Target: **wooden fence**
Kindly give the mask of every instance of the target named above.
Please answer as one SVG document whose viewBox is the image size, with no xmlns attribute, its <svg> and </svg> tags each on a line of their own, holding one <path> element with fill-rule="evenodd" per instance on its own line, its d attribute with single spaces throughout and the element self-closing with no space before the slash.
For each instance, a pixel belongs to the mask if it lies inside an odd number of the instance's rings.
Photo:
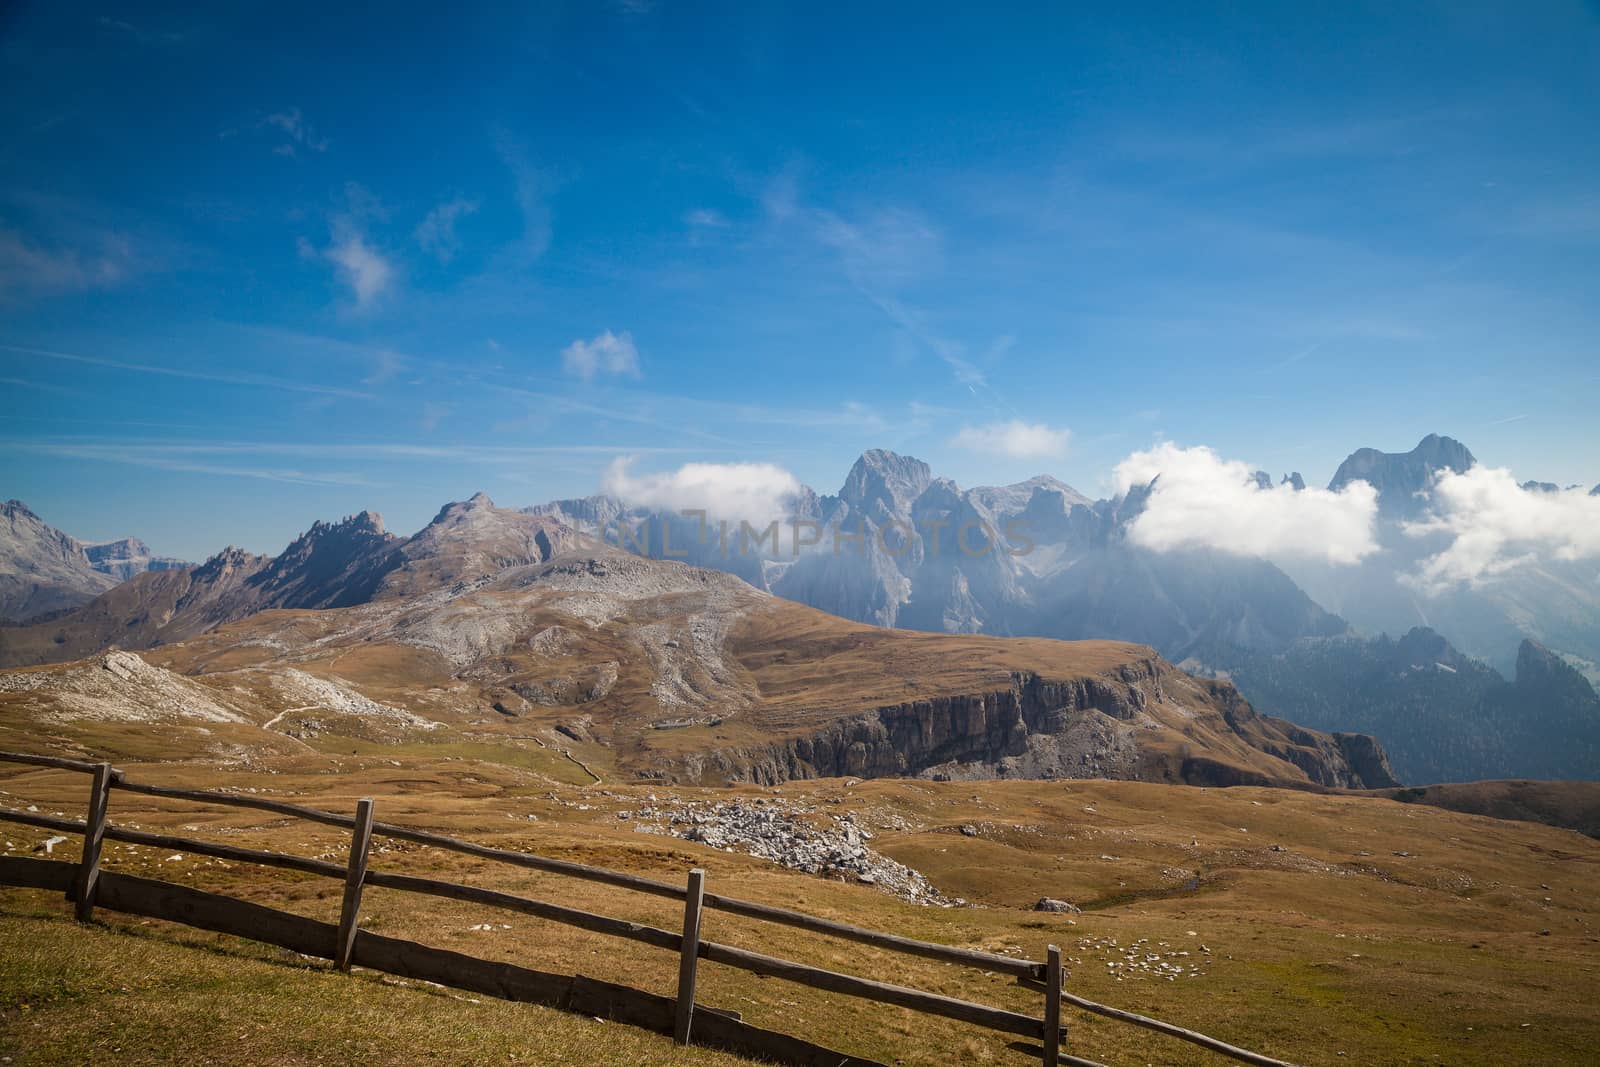
<svg viewBox="0 0 1600 1067">
<path fill-rule="evenodd" d="M 405 826 L 376 822 L 374 801 L 362 799 L 353 817 L 254 796 L 151 785 L 130 780 L 110 764 L 0 751 L 0 761 L 92 774 L 85 820 L 81 821 L 0 807 L 0 820 L 83 836 L 79 862 L 0 856 L 0 884 L 60 890 L 73 902 L 78 920 L 88 921 L 98 907 L 252 939 L 332 962 L 343 971 L 355 965 L 497 997 L 552 1006 L 671 1034 L 679 1044 L 696 1043 L 803 1067 L 882 1067 L 872 1062 L 746 1023 L 737 1014 L 694 1003 L 697 966 L 703 960 L 843 995 L 898 1006 L 1041 1042 L 1043 1065 L 1102 1066 L 1063 1051 L 1062 1004 L 1172 1036 L 1257 1067 L 1292 1067 L 1286 1063 L 1163 1021 L 1097 1003 L 1064 991 L 1059 947 L 1050 945 L 1042 962 L 922 941 L 823 919 L 809 914 L 706 892 L 704 871 L 692 870 L 684 887 L 624 872 L 487 846 Z M 679 953 L 677 995 L 671 998 L 578 975 L 557 975 L 421 945 L 360 930 L 357 917 L 365 886 L 414 892 L 517 912 Z M 702 939 L 701 914 L 707 908 L 907 954 L 1007 975 L 1044 995 L 1042 1018 L 842 973 Z M 368 858 L 373 834 L 684 902 L 683 930 L 676 932 L 506 893 L 434 879 L 370 869 Z M 113 789 L 154 797 L 255 809 L 351 830 L 348 861 L 338 863 L 126 828 L 107 819 Z M 333 878 L 345 883 L 337 925 L 189 887 L 101 869 L 100 855 L 106 839 Z"/>
</svg>

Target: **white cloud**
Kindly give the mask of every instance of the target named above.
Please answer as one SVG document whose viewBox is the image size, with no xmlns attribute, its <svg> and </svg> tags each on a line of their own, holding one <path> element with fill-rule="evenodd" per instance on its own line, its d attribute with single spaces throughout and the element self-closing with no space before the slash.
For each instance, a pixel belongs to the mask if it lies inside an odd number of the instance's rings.
<svg viewBox="0 0 1600 1067">
<path fill-rule="evenodd" d="M 639 376 L 640 372 L 637 349 L 628 330 L 616 335 L 608 329 L 590 340 L 575 340 L 561 352 L 565 373 L 590 381 L 598 374 Z"/>
<path fill-rule="evenodd" d="M 1422 562 L 1416 575 L 1406 576 L 1411 585 L 1435 593 L 1461 583 L 1477 585 L 1542 558 L 1570 561 L 1600 558 L 1600 498 L 1581 488 L 1550 491 L 1521 488 L 1509 470 L 1478 465 L 1465 472 L 1441 471 L 1430 490 L 1431 514 L 1421 521 L 1405 524 L 1406 533 L 1420 537 L 1442 532 L 1452 537 L 1449 547 Z"/>
<path fill-rule="evenodd" d="M 1066 453 L 1070 439 L 1070 431 L 1065 427 L 1058 428 L 1042 423 L 1029 423 L 1019 420 L 976 426 L 965 426 L 949 441 L 953 446 L 971 451 L 1020 459 L 1060 457 Z"/>
<path fill-rule="evenodd" d="M 1119 495 L 1156 480 L 1144 509 L 1130 525 L 1127 535 L 1134 543 L 1156 551 L 1201 547 L 1270 559 L 1317 559 L 1340 565 L 1352 564 L 1379 549 L 1373 532 L 1377 508 L 1377 491 L 1365 481 L 1354 482 L 1337 492 L 1312 488 L 1297 491 L 1287 485 L 1261 489 L 1246 463 L 1226 460 L 1208 447 L 1185 448 L 1167 442 L 1129 456 L 1114 469 L 1114 481 Z"/>
<path fill-rule="evenodd" d="M 634 458 L 625 456 L 612 462 L 602 478 L 602 490 L 633 506 L 672 511 L 703 509 L 711 519 L 743 520 L 763 524 L 785 517 L 802 486 L 798 479 L 784 468 L 764 463 L 739 463 L 729 464 L 689 463 L 673 471 L 633 476 L 629 470 Z"/>
<path fill-rule="evenodd" d="M 372 306 L 393 284 L 395 273 L 393 266 L 385 256 L 368 244 L 365 237 L 353 226 L 346 222 L 336 225 L 333 241 L 323 254 L 338 267 L 341 277 L 350 287 L 358 309 L 364 310 Z"/>
<path fill-rule="evenodd" d="M 415 237 L 422 249 L 435 257 L 442 263 L 448 263 L 460 249 L 460 242 L 455 229 L 458 220 L 477 211 L 479 205 L 477 201 L 457 197 L 432 209 L 415 230 Z"/>
</svg>

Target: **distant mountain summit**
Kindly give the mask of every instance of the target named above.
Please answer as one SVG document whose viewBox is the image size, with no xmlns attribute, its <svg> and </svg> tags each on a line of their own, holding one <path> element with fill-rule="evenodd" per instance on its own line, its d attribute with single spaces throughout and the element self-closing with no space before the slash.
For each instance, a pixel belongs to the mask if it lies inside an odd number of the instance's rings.
<svg viewBox="0 0 1600 1067">
<path fill-rule="evenodd" d="M 528 508 L 529 513 L 577 521 L 621 545 L 625 531 L 650 530 L 643 553 L 725 570 L 777 595 L 864 623 L 948 632 L 1034 635 L 1070 639 L 1115 638 L 1153 645 L 1173 661 L 1231 644 L 1280 649 L 1301 636 L 1343 632 L 1344 623 L 1312 603 L 1279 569 L 1267 561 L 1217 552 L 1152 553 L 1127 543 L 1125 529 L 1141 510 L 1149 488 L 1140 486 L 1123 499 L 1096 502 L 1052 476 L 1040 475 L 1012 485 L 962 488 L 915 457 L 875 448 L 860 454 L 836 494 L 819 496 L 807 488 L 797 497 L 793 519 L 816 523 L 823 535 L 815 545 L 798 548 L 787 530 L 778 547 L 768 543 L 752 550 L 736 538 L 696 540 L 700 531 L 673 511 L 631 508 L 609 496 L 557 501 Z"/>
<path fill-rule="evenodd" d="M 110 541 L 97 543 L 84 543 L 85 553 L 93 568 L 122 582 L 148 570 L 168 570 L 190 565 L 186 561 L 172 557 L 154 555 L 148 545 L 133 536 Z"/>
<path fill-rule="evenodd" d="M 446 505 L 429 525 L 408 539 L 387 533 L 380 515 L 366 510 L 335 523 L 317 521 L 276 556 L 259 556 L 231 546 L 197 566 L 143 573 L 71 611 L 39 623 L 0 630 L 0 667 L 53 662 L 85 656 L 112 645 L 134 650 L 178 642 L 266 609 L 331 609 L 474 583 L 510 567 L 542 562 L 581 540 L 577 533 L 553 520 L 497 507 L 481 492 L 468 500 Z"/>
<path fill-rule="evenodd" d="M 1413 517 L 1426 509 L 1425 493 L 1439 472 L 1446 470 L 1463 473 L 1476 464 L 1476 459 L 1467 447 L 1454 439 L 1436 434 L 1429 434 L 1407 453 L 1385 453 L 1373 448 L 1359 448 L 1342 462 L 1329 484 L 1329 490 L 1337 491 L 1358 480 L 1366 481 L 1378 490 L 1380 512 L 1386 516 Z"/>
<path fill-rule="evenodd" d="M 0 506 L 0 620 L 15 621 L 69 608 L 85 602 L 117 583 L 115 578 L 96 569 L 78 540 L 46 523 L 20 500 L 13 499 Z"/>
<path fill-rule="evenodd" d="M 903 514 L 933 481 L 930 466 L 921 460 L 877 448 L 863 453 L 851 468 L 837 497 L 858 512 L 874 516 Z"/>
<path fill-rule="evenodd" d="M 146 544 L 133 536 L 105 542 L 85 542 L 47 524 L 22 501 L 13 499 L 0 506 L 0 622 L 16 622 L 63 611 L 85 603 L 118 583 L 143 572 L 188 566 L 184 561 L 154 555 Z"/>
</svg>

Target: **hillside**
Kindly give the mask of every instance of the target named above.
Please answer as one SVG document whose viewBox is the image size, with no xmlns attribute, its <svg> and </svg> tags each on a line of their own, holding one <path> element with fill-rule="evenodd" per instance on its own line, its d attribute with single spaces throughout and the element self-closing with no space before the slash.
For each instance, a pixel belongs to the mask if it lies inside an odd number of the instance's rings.
<svg viewBox="0 0 1600 1067">
<path fill-rule="evenodd" d="M 1589 992 L 1596 983 L 1594 876 L 1600 844 L 1570 832 L 1373 798 L 1254 788 L 1206 789 L 1105 781 L 959 783 L 827 780 L 716 791 L 651 783 L 583 785 L 544 770 L 536 743 L 508 741 L 475 753 L 418 739 L 352 755 L 346 745 L 252 760 L 127 760 L 116 751 L 50 743 L 53 752 L 112 755 L 139 781 L 244 791 L 345 812 L 363 795 L 377 798 L 378 818 L 677 882 L 691 865 L 707 869 L 709 890 L 944 943 L 1037 957 L 1046 942 L 1064 947 L 1072 991 L 1103 1003 L 1155 1015 L 1309 1067 L 1349 1064 L 1586 1064 L 1600 1035 Z M 93 928 L 74 926 L 58 892 L 1 890 L 0 1050 L 24 1063 L 75 1063 L 115 1048 L 120 1064 L 193 1062 L 227 1046 L 260 1063 L 396 1062 L 425 1040 L 430 1062 L 728 1063 L 699 1052 L 673 1060 L 670 1043 L 631 1029 L 357 971 L 350 977 L 230 938 L 98 912 Z M 1038 1064 L 1037 1053 L 955 1023 L 875 1007 L 705 964 L 700 996 L 755 1022 L 892 1064 Z M 416 896 L 369 890 L 362 922 L 386 934 L 511 963 L 671 991 L 677 957 L 522 916 Z M 818 876 L 672 832 L 671 812 L 717 827 L 737 807 L 787 829 L 853 827 L 870 850 L 919 871 L 952 907 L 916 905 L 850 875 Z M 1037 1008 L 1037 994 L 1009 980 L 717 913 L 711 937 L 779 956 L 1018 1009 Z M 372 857 L 375 869 L 455 879 L 673 929 L 681 905 L 554 875 L 486 865 L 389 840 Z M 106 867 L 237 895 L 325 920 L 339 909 L 335 883 L 112 842 Z M 264 813 L 214 810 L 118 792 L 112 818 L 152 830 L 340 859 L 346 834 Z M 1102 1063 L 1197 1067 L 1224 1062 L 1207 1053 L 1105 1019 L 1069 1012 L 1069 1052 Z M 82 809 L 83 776 L 0 766 L 0 784 L 17 803 L 72 813 Z M 14 826 L 5 835 L 25 854 L 48 833 Z M 1079 914 L 1032 911 L 1045 895 L 1075 903 Z M 0 746 L 17 746 L 9 718 L 0 719 Z"/>
</svg>

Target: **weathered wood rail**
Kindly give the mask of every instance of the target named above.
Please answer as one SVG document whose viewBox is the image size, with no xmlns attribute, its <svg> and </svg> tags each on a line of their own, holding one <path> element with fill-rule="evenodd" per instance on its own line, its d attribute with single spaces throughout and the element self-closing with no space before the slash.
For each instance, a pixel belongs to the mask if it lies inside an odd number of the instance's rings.
<svg viewBox="0 0 1600 1067">
<path fill-rule="evenodd" d="M 1258 1067 L 1293 1066 L 1164 1021 L 1103 1005 L 1064 991 L 1060 948 L 1048 945 L 1044 962 L 922 941 L 704 891 L 705 871 L 692 870 L 684 887 L 625 872 L 492 847 L 420 829 L 375 821 L 375 802 L 363 798 L 353 817 L 260 797 L 135 783 L 110 764 L 0 751 L 0 761 L 90 774 L 92 783 L 84 821 L 0 807 L 0 820 L 83 836 L 82 858 L 75 862 L 26 857 L 0 856 L 0 885 L 59 890 L 72 901 L 77 919 L 88 921 L 97 907 L 247 938 L 332 962 L 342 971 L 356 965 L 515 1001 L 536 1003 L 629 1023 L 698 1044 L 805 1067 L 882 1067 L 873 1062 L 751 1025 L 734 1013 L 694 1003 L 696 973 L 702 960 L 843 995 L 897 1006 L 1039 1041 L 1044 1066 L 1102 1067 L 1063 1051 L 1062 1004 L 1165 1034 Z M 668 997 L 577 975 L 557 975 L 374 934 L 358 926 L 362 890 L 369 885 L 495 907 L 679 953 L 677 995 Z M 711 909 L 943 962 L 1014 976 L 1021 985 L 1043 989 L 1042 1017 L 837 972 L 700 938 L 702 910 Z M 370 869 L 370 842 L 374 834 L 684 902 L 683 930 L 675 932 L 544 901 L 447 881 Z M 181 885 L 101 869 L 100 858 L 105 839 L 336 878 L 344 883 L 339 919 L 333 924 Z M 267 811 L 352 831 L 348 862 L 344 864 L 117 826 L 108 820 L 110 793 L 119 790 L 153 797 Z"/>
</svg>

